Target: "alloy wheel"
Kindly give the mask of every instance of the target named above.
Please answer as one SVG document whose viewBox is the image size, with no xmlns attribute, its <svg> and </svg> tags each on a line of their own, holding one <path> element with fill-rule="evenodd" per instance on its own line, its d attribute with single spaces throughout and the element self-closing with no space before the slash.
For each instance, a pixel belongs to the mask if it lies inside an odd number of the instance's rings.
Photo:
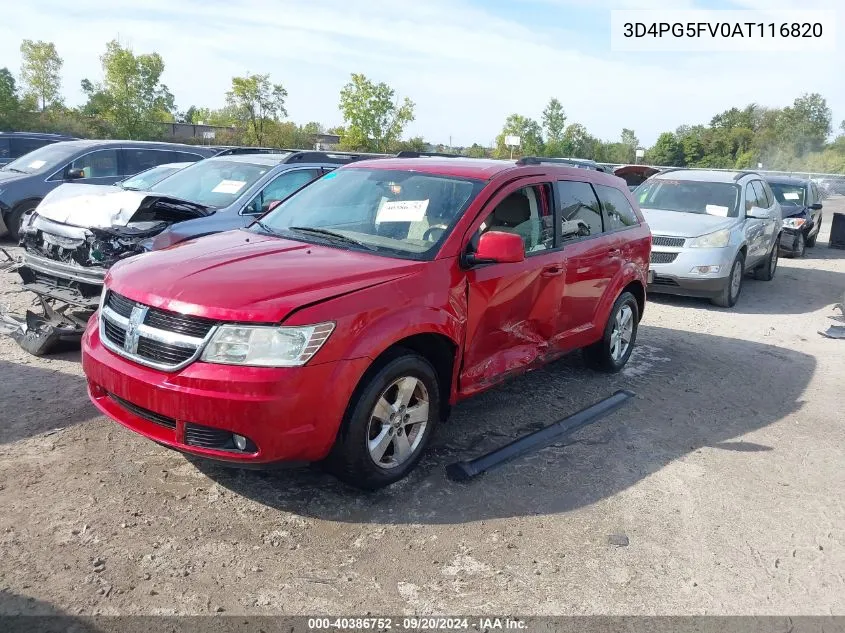
<svg viewBox="0 0 845 633">
<path fill-rule="evenodd" d="M 419 447 L 428 424 L 430 399 L 428 392 L 422 380 L 412 376 L 404 376 L 394 381 L 383 391 L 370 415 L 367 437 L 369 454 L 374 463 L 384 469 L 395 469 L 408 461 Z"/>
<path fill-rule="evenodd" d="M 611 334 L 610 351 L 611 356 L 615 362 L 620 362 L 625 356 L 629 348 L 633 336 L 634 322 L 634 317 L 632 308 L 627 303 L 621 307 L 616 316 Z"/>
</svg>

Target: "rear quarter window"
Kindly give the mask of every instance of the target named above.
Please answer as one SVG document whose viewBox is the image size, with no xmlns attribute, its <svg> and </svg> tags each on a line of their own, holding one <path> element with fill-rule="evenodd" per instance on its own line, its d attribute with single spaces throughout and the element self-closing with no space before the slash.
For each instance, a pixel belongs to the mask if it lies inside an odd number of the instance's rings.
<svg viewBox="0 0 845 633">
<path fill-rule="evenodd" d="M 602 185 L 595 185 L 595 189 L 601 203 L 605 218 L 605 231 L 611 231 L 618 230 L 638 225 L 639 220 L 630 202 L 623 192 L 613 187 Z"/>
</svg>

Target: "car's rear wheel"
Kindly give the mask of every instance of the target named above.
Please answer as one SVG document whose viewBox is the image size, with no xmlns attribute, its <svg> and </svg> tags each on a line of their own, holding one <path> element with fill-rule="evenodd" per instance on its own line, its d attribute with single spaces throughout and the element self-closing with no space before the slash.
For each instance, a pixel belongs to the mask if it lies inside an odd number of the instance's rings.
<svg viewBox="0 0 845 633">
<path fill-rule="evenodd" d="M 24 216 L 34 210 L 38 206 L 38 201 L 31 201 L 20 204 L 12 210 L 7 217 L 6 223 L 7 229 L 10 235 L 14 240 L 18 240 L 20 235 L 20 229 Z"/>
<path fill-rule="evenodd" d="M 436 371 L 426 359 L 414 352 L 403 350 L 392 354 L 366 374 L 348 409 L 334 446 L 325 463 L 327 470 L 348 484 L 365 489 L 377 489 L 395 482 L 407 475 L 418 464 L 439 417 L 440 405 L 439 386 Z"/>
<path fill-rule="evenodd" d="M 635 344 L 639 320 L 639 306 L 635 297 L 629 292 L 623 292 L 616 301 L 612 309 L 601 340 L 583 350 L 583 354 L 586 364 L 593 369 L 612 373 L 620 371 L 629 360 Z"/>
<path fill-rule="evenodd" d="M 779 259 L 779 249 L 780 235 L 778 235 L 770 253 L 763 263 L 754 270 L 754 275 L 755 279 L 765 281 L 771 281 L 775 276 Z"/>
<path fill-rule="evenodd" d="M 744 263 L 745 259 L 742 253 L 739 253 L 734 260 L 725 288 L 716 296 L 710 300 L 714 304 L 723 307 L 731 307 L 735 306 L 741 293 L 744 275 Z"/>
</svg>

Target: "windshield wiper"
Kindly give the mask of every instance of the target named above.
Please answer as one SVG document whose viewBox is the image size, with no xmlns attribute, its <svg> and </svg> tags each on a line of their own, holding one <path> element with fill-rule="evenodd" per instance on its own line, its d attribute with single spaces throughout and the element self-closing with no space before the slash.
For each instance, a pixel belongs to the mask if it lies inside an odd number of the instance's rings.
<svg viewBox="0 0 845 633">
<path fill-rule="evenodd" d="M 266 224 L 259 220 L 254 221 L 265 233 L 279 237 L 285 237 L 281 233 L 277 232 Z"/>
<path fill-rule="evenodd" d="M 374 246 L 366 244 L 345 235 L 322 228 L 293 226 L 288 230 L 307 233 L 311 233 L 329 238 L 334 240 L 356 245 L 357 246 L 373 251 L 377 250 Z"/>
<path fill-rule="evenodd" d="M 15 168 L 12 168 L 7 166 L 2 169 L 5 171 L 9 171 L 23 174 L 27 174 L 28 172 Z"/>
</svg>

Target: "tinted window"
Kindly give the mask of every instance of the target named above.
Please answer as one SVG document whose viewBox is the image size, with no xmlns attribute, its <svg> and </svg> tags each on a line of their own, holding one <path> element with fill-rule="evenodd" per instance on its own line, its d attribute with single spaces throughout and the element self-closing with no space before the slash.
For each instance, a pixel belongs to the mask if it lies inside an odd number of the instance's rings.
<svg viewBox="0 0 845 633">
<path fill-rule="evenodd" d="M 271 205 L 286 198 L 291 194 L 321 175 L 321 171 L 316 169 L 308 170 L 294 170 L 283 173 L 268 184 L 250 203 L 244 210 L 244 213 L 254 215 L 262 214 L 268 211 Z"/>
<path fill-rule="evenodd" d="M 656 209 L 688 213 L 706 214 L 724 217 L 737 217 L 739 210 L 738 200 L 741 190 L 736 184 L 726 183 L 689 181 L 658 178 L 651 178 L 637 188 L 636 194 L 640 207 L 646 209 Z"/>
<path fill-rule="evenodd" d="M 16 137 L 9 139 L 10 143 L 11 155 L 17 157 L 22 156 L 30 152 L 49 144 L 46 140 Z"/>
<path fill-rule="evenodd" d="M 768 197 L 764 187 L 762 181 L 752 181 L 752 185 L 756 192 L 758 203 L 761 208 L 769 208 L 772 204 Z"/>
<path fill-rule="evenodd" d="M 584 182 L 570 181 L 558 181 L 556 185 L 558 204 L 561 221 L 561 232 L 563 243 L 602 233 L 602 218 L 598 200 L 590 184 Z"/>
<path fill-rule="evenodd" d="M 103 150 L 97 150 L 79 157 L 70 164 L 70 169 L 82 169 L 84 173 L 84 178 L 98 178 L 115 177 L 119 176 L 118 163 L 118 151 L 114 149 L 107 149 Z"/>
<path fill-rule="evenodd" d="M 488 231 L 515 233 L 522 237 L 526 254 L 554 248 L 553 214 L 549 205 L 548 185 L 521 188 L 505 197 L 487 217 L 480 227 L 478 235 Z"/>
<path fill-rule="evenodd" d="M 172 158 L 172 153 L 168 151 L 162 151 L 143 149 L 123 149 L 124 160 L 123 173 L 127 175 L 132 175 L 169 162 L 174 162 Z"/>
<path fill-rule="evenodd" d="M 639 221 L 635 212 L 625 195 L 619 190 L 613 187 L 601 185 L 596 185 L 596 189 L 603 208 L 606 224 L 606 230 L 611 231 L 637 225 Z"/>
<path fill-rule="evenodd" d="M 6 159 L 10 158 L 10 152 L 9 139 L 0 138 L 0 159 Z"/>
<path fill-rule="evenodd" d="M 169 152 L 170 156 L 170 162 L 195 162 L 204 158 L 200 155 L 186 152 L 181 152 L 175 151 L 173 152 Z"/>
</svg>

